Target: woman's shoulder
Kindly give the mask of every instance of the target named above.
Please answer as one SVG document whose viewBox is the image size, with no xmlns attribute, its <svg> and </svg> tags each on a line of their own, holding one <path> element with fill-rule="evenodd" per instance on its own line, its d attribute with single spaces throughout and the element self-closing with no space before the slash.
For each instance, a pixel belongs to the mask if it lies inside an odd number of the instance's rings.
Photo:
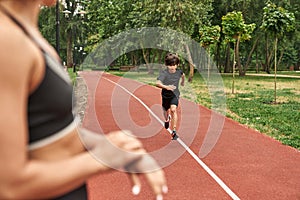
<svg viewBox="0 0 300 200">
<path fill-rule="evenodd" d="M 25 77 L 28 81 L 28 77 L 33 71 L 34 66 L 38 63 L 42 61 L 38 51 L 39 51 L 25 34 L 23 31 L 13 24 L 6 21 L 3 21 L 4 26 L 0 26 L 0 73 L 1 78 L 8 79 L 5 81 L 9 81 L 9 79 L 15 79 L 20 81 Z"/>
<path fill-rule="evenodd" d="M 1 53 L 1 55 L 5 55 L 7 56 L 3 58 L 9 59 L 10 58 L 15 58 L 15 60 L 18 56 L 22 57 L 22 55 L 27 55 L 28 57 L 31 53 L 32 55 L 35 53 L 35 49 L 32 43 L 30 40 L 22 30 L 17 27 L 13 24 L 8 24 L 2 26 L 6 28 L 0 28 L 0 43 L 2 48 L 0 49 Z"/>
</svg>

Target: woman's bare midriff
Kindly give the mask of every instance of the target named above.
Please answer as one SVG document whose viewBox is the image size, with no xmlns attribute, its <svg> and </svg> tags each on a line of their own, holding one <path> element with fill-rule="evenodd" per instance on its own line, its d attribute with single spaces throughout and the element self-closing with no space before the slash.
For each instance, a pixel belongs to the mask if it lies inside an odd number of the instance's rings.
<svg viewBox="0 0 300 200">
<path fill-rule="evenodd" d="M 77 129 L 74 129 L 68 134 L 64 137 L 60 139 L 59 140 L 40 148 L 29 151 L 29 156 L 31 159 L 44 160 L 51 161 L 58 160 L 62 160 L 70 157 L 85 151 L 85 149 L 78 135 Z"/>
</svg>

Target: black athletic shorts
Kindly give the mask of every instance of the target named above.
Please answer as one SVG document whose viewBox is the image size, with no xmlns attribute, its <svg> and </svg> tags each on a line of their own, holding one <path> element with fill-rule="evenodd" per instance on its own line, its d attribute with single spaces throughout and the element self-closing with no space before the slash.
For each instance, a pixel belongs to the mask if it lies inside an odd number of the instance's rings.
<svg viewBox="0 0 300 200">
<path fill-rule="evenodd" d="M 162 106 L 166 112 L 170 107 L 172 106 L 170 105 L 176 105 L 178 107 L 179 100 L 178 99 L 175 95 L 173 97 L 169 98 L 162 97 Z"/>
</svg>

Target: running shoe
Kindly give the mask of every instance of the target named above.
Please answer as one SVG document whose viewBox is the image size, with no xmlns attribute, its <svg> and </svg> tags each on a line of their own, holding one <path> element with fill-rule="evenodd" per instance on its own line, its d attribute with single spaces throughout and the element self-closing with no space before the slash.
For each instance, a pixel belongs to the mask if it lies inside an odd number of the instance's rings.
<svg viewBox="0 0 300 200">
<path fill-rule="evenodd" d="M 176 130 L 173 130 L 171 136 L 172 134 L 172 140 L 174 140 L 178 139 L 178 134 L 177 136 Z"/>
<path fill-rule="evenodd" d="M 164 125 L 165 129 L 168 129 L 169 127 L 169 121 L 165 121 Z"/>
</svg>

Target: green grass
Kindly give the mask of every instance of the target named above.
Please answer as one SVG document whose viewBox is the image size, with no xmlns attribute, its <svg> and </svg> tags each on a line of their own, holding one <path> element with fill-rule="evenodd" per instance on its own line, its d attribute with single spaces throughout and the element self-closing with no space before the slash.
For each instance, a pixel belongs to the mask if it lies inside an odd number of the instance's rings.
<svg viewBox="0 0 300 200">
<path fill-rule="evenodd" d="M 274 104 L 274 78 L 270 77 L 253 77 L 248 76 L 235 78 L 235 91 L 232 95 L 232 79 L 231 75 L 222 75 L 226 97 L 226 116 L 231 118 L 239 122 L 274 138 L 284 144 L 300 149 L 300 91 L 299 87 L 300 83 L 300 79 L 288 78 L 277 78 L 277 96 L 276 104 Z M 196 75 L 193 82 L 193 86 L 198 95 L 197 102 L 211 109 L 211 99 L 208 93 L 203 79 L 198 75 Z"/>
<path fill-rule="evenodd" d="M 274 104 L 274 77 L 259 77 L 247 76 L 243 77 L 235 76 L 235 91 L 232 95 L 232 79 L 231 75 L 222 75 L 218 80 L 217 86 L 207 87 L 205 80 L 197 72 L 192 83 L 187 83 L 186 86 L 181 88 L 181 96 L 211 109 L 218 110 L 218 106 L 225 102 L 225 112 L 220 111 L 228 117 L 232 119 L 259 131 L 287 145 L 291 146 L 300 150 L 300 79 L 290 78 L 277 78 L 277 104 Z M 150 85 L 154 85 L 158 74 L 156 71 L 154 75 L 149 75 L 145 72 L 111 72 L 116 75 L 137 80 Z M 224 90 L 214 90 L 214 87 L 218 87 Z M 211 78 L 211 82 L 217 81 Z"/>
<path fill-rule="evenodd" d="M 75 72 L 73 72 L 73 68 L 68 68 L 67 70 L 70 77 L 73 83 L 75 83 L 77 75 L 77 73 Z"/>
</svg>

